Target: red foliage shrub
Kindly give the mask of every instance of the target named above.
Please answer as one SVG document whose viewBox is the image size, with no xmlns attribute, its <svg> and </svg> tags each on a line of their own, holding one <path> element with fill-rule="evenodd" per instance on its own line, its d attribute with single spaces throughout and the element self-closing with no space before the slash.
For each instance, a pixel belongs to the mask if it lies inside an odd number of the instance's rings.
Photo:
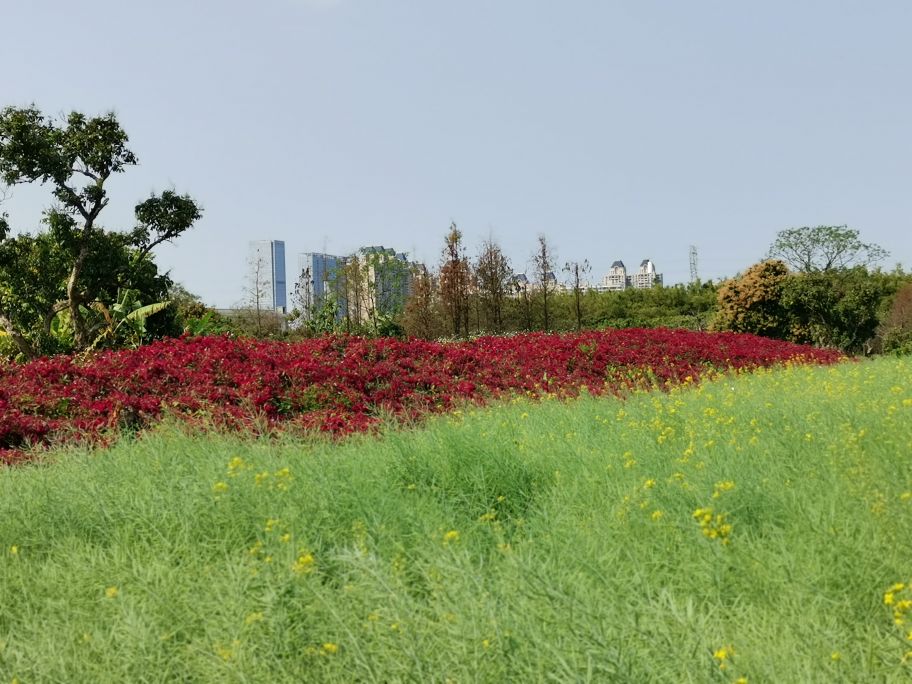
<svg viewBox="0 0 912 684">
<path fill-rule="evenodd" d="M 584 386 L 593 394 L 621 393 L 635 386 L 669 386 L 688 376 L 698 379 L 709 370 L 746 369 L 793 360 L 814 363 L 832 363 L 842 357 L 836 351 L 811 348 L 743 334 L 631 329 L 560 335 L 537 333 L 508 337 L 486 337 L 462 343 L 328 337 L 294 343 L 211 337 L 171 339 L 130 351 L 103 352 L 82 363 L 74 357 L 47 357 L 27 364 L 0 366 L 0 461 L 12 462 L 23 457 L 26 447 L 68 440 L 97 442 L 121 429 L 146 427 L 164 414 L 177 415 L 181 420 L 229 429 L 244 429 L 260 423 L 324 431 L 338 435 L 369 429 L 383 414 L 411 418 L 448 409 L 454 402 L 479 401 L 517 393 L 575 394 Z"/>
</svg>

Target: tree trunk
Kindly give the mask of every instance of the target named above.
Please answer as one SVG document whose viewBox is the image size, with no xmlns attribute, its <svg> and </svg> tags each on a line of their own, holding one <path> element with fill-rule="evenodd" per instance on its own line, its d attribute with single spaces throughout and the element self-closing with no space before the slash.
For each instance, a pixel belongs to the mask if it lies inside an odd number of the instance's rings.
<svg viewBox="0 0 912 684">
<path fill-rule="evenodd" d="M 78 283 L 85 260 L 89 252 L 88 240 L 84 236 L 84 241 L 72 268 L 67 284 L 67 303 L 71 316 L 74 333 L 74 340 L 77 350 L 85 350 L 89 345 L 89 334 L 80 307 L 82 303 L 80 294 L 78 290 Z M 86 227 L 86 233 L 91 229 Z"/>
<path fill-rule="evenodd" d="M 33 360 L 37 355 L 35 351 L 26 339 L 17 331 L 8 317 L 0 312 L 0 324 L 6 331 L 26 360 Z"/>
</svg>

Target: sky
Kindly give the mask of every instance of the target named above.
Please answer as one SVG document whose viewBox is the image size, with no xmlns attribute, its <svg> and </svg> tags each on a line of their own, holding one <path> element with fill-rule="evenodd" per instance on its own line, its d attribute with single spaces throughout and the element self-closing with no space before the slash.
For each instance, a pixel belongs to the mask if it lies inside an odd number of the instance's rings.
<svg viewBox="0 0 912 684">
<path fill-rule="evenodd" d="M 462 231 L 470 257 L 488 237 L 500 243 L 518 273 L 527 269 L 540 233 L 550 242 L 559 263 L 588 260 L 596 282 L 618 258 L 630 268 L 649 257 L 670 285 L 690 280 L 689 246 L 697 246 L 700 279 L 729 277 L 763 258 L 779 230 L 806 225 L 848 225 L 892 254 L 883 265 L 912 267 L 912 2 L 896 1 L 772 0 L 765 2 L 628 0 L 465 0 L 447 3 L 424 0 L 158 0 L 152 4 L 111 0 L 0 0 L 0 106 L 36 105 L 49 115 L 116 113 L 141 164 L 109 181 L 110 203 L 99 219 L 110 230 L 133 227 L 133 206 L 154 191 L 173 189 L 199 200 L 205 215 L 191 231 L 156 252 L 159 266 L 210 305 L 226 307 L 242 302 L 250 240 L 284 239 L 291 286 L 299 252 L 350 253 L 364 245 L 384 245 L 436 265 L 451 222 Z M 16 229 L 35 232 L 52 197 L 48 188 L 17 186 L 2 207 Z"/>
</svg>

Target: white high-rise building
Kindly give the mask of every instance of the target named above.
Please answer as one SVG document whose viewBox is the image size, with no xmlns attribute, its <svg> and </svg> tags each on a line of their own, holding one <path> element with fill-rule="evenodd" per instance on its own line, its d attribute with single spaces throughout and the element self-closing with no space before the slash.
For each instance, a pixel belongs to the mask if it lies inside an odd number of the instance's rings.
<svg viewBox="0 0 912 684">
<path fill-rule="evenodd" d="M 628 288 L 647 289 L 664 282 L 662 274 L 656 272 L 655 264 L 650 259 L 643 259 L 637 272 L 629 273 L 621 260 L 614 261 L 608 272 L 603 278 L 598 288 L 601 291 L 622 291 Z"/>
<path fill-rule="evenodd" d="M 641 263 L 638 271 L 631 276 L 631 283 L 632 287 L 640 289 L 647 289 L 653 287 L 653 285 L 662 283 L 662 275 L 657 273 L 653 262 L 648 259 L 644 259 Z"/>
<path fill-rule="evenodd" d="M 608 274 L 604 276 L 602 283 L 602 289 L 610 291 L 621 291 L 627 288 L 628 278 L 623 261 L 618 260 L 613 262 Z"/>
</svg>

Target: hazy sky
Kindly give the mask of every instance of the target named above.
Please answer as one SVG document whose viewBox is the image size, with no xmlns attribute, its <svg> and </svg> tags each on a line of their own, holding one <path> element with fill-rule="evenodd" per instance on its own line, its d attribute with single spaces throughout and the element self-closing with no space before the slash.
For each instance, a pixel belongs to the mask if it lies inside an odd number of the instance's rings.
<svg viewBox="0 0 912 684">
<path fill-rule="evenodd" d="M 211 305 L 228 306 L 241 300 L 249 240 L 282 238 L 286 243 L 290 283 L 298 251 L 348 253 L 363 245 L 385 245 L 435 263 L 451 220 L 463 231 L 471 255 L 489 234 L 501 243 L 518 271 L 525 269 L 539 232 L 550 238 L 560 262 L 588 259 L 598 280 L 615 258 L 631 267 L 650 257 L 669 284 L 689 280 L 688 246 L 697 245 L 701 278 L 731 275 L 761 258 L 778 230 L 801 225 L 848 224 L 893 254 L 884 266 L 912 265 L 912 7 L 908 0 L 841 2 L 837 0 L 744 2 L 473 0 L 250 0 L 126 2 L 122 0 L 0 0 L 0 106 L 36 104 L 48 113 L 116 111 L 142 164 L 110 182 L 111 205 L 101 215 L 107 228 L 131 227 L 133 205 L 151 191 L 172 187 L 200 200 L 206 216 L 192 231 L 159 252 L 158 263 Z M 17 229 L 34 230 L 50 197 L 47 190 L 17 187 L 5 207 Z"/>
</svg>

